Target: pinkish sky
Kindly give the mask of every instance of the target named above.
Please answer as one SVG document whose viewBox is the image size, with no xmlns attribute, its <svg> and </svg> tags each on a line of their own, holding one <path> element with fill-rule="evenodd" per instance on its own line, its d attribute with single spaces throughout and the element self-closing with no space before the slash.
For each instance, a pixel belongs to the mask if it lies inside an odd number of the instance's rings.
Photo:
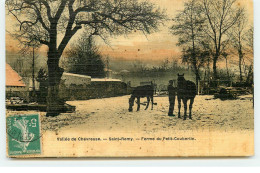
<svg viewBox="0 0 260 173">
<path fill-rule="evenodd" d="M 130 59 L 134 59 L 155 61 L 162 60 L 166 58 L 179 57 L 181 48 L 176 46 L 177 38 L 170 33 L 168 28 L 172 25 L 172 21 L 170 21 L 163 26 L 161 26 L 159 31 L 146 36 L 141 33 L 137 32 L 132 33 L 126 36 L 111 37 L 109 40 L 110 47 L 101 40 L 102 39 L 97 39 L 97 42 L 100 47 L 100 50 L 103 55 L 108 55 L 114 58 Z M 183 10 L 184 0 L 149 0 L 153 3 L 157 5 L 162 9 L 165 9 L 169 18 L 174 18 L 178 11 Z M 253 0 L 240 0 L 239 3 L 244 6 L 248 13 L 249 23 L 253 21 Z M 6 37 L 6 47 L 7 51 L 17 51 L 17 43 L 7 32 Z M 14 23 L 12 18 L 10 16 L 6 16 L 6 31 L 12 32 L 12 28 Z M 80 32 L 73 37 L 70 43 L 72 43 L 80 36 Z M 47 48 L 43 46 L 40 50 L 42 54 L 46 54 Z"/>
</svg>

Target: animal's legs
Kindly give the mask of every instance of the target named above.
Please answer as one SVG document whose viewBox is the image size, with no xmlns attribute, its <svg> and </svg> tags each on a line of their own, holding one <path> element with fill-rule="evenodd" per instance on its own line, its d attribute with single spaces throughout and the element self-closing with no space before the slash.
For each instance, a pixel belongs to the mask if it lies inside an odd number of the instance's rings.
<svg viewBox="0 0 260 173">
<path fill-rule="evenodd" d="M 137 111 L 141 110 L 140 109 L 140 97 L 138 97 L 137 100 Z"/>
<path fill-rule="evenodd" d="M 149 106 L 150 98 L 148 95 L 147 100 L 147 104 L 145 109 L 146 111 Z"/>
<path fill-rule="evenodd" d="M 189 118 L 192 119 L 192 114 L 191 111 L 192 113 L 192 108 L 194 100 L 194 98 L 193 98 L 191 99 L 190 99 L 189 112 Z"/>
<path fill-rule="evenodd" d="M 187 114 L 187 99 L 185 99 L 187 98 L 183 99 L 184 109 L 184 120 L 186 120 Z"/>
<path fill-rule="evenodd" d="M 178 97 L 178 118 L 181 118 L 180 114 L 181 104 L 181 99 L 182 98 Z"/>
<path fill-rule="evenodd" d="M 151 98 L 151 103 L 152 105 L 151 110 L 153 110 L 154 101 L 153 100 L 153 95 Z"/>
</svg>

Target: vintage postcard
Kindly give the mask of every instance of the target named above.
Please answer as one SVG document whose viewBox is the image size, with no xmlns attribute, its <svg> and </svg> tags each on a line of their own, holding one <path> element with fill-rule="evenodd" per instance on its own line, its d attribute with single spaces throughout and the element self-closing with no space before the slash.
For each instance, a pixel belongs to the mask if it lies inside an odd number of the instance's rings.
<svg viewBox="0 0 260 173">
<path fill-rule="evenodd" d="M 247 0 L 5 0 L 6 26 L 6 153 L 8 157 L 22 158 L 43 157 L 171 157 L 254 156 L 254 127 L 253 34 L 253 0 Z"/>
</svg>

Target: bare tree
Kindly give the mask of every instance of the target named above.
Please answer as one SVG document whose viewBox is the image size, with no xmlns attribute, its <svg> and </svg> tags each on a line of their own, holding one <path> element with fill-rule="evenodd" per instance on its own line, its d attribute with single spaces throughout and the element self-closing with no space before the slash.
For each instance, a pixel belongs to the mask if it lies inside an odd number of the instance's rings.
<svg viewBox="0 0 260 173">
<path fill-rule="evenodd" d="M 161 67 L 162 70 L 167 70 L 169 67 L 169 63 L 170 63 L 168 58 L 164 59 L 166 60 L 163 60 Z"/>
<path fill-rule="evenodd" d="M 80 29 L 84 28 L 91 35 L 98 35 L 105 39 L 108 36 L 112 34 L 126 34 L 133 30 L 139 30 L 145 33 L 149 33 L 158 29 L 158 25 L 163 22 L 166 17 L 162 11 L 154 5 L 146 1 L 142 2 L 138 2 L 137 0 L 6 0 L 6 5 L 9 13 L 14 16 L 18 23 L 16 38 L 23 42 L 30 42 L 33 40 L 37 40 L 39 44 L 45 44 L 48 48 L 47 59 L 49 84 L 48 91 L 48 105 L 47 116 L 53 116 L 58 115 L 59 109 L 62 109 L 62 104 L 57 101 L 58 95 L 58 87 L 63 71 L 63 69 L 59 67 L 59 60 L 64 50 L 71 39 Z"/>
<path fill-rule="evenodd" d="M 203 47 L 204 39 L 207 38 L 204 34 L 202 29 L 204 26 L 205 19 L 203 15 L 202 14 L 202 8 L 198 2 L 198 0 L 191 0 L 184 4 L 185 7 L 184 10 L 179 13 L 175 18 L 174 21 L 174 25 L 170 28 L 173 34 L 179 36 L 179 39 L 177 45 L 183 47 L 183 53 L 182 58 L 183 62 L 190 64 L 196 76 L 196 83 L 198 87 L 198 82 L 200 79 L 199 69 L 204 63 L 205 58 L 204 53 L 202 53 L 203 49 L 200 48 Z"/>
<path fill-rule="evenodd" d="M 203 30 L 208 36 L 211 40 L 213 45 L 214 45 L 213 60 L 213 74 L 215 79 L 218 78 L 217 71 L 217 62 L 222 53 L 223 51 L 224 53 L 227 43 L 228 45 L 228 40 L 227 33 L 237 22 L 241 16 L 241 14 L 243 10 L 242 9 L 237 7 L 236 4 L 236 0 L 202 0 L 203 12 L 207 19 L 207 23 L 206 27 L 203 27 Z"/>
<path fill-rule="evenodd" d="M 246 80 L 246 84 L 251 85 L 252 87 L 253 83 L 253 63 L 254 47 L 254 30 L 253 26 L 250 26 L 250 27 L 247 31 L 245 35 L 246 48 L 245 50 L 247 59 L 249 60 L 250 64 L 248 68 L 248 71 L 246 75 L 247 76 Z"/>
<path fill-rule="evenodd" d="M 238 63 L 240 75 L 239 76 L 240 83 L 241 82 L 243 81 L 242 68 L 242 64 L 244 56 L 245 52 L 244 54 L 245 45 L 246 29 L 247 19 L 245 14 L 243 10 L 241 14 L 241 15 L 236 24 L 232 27 L 228 33 L 229 36 L 232 44 L 235 49 L 237 52 L 239 59 L 239 63 Z"/>
<path fill-rule="evenodd" d="M 250 26 L 250 27 L 247 31 L 245 35 L 246 47 L 246 52 L 252 56 L 253 56 L 254 50 L 254 43 L 253 45 L 254 41 L 254 30 L 253 26 Z"/>
</svg>

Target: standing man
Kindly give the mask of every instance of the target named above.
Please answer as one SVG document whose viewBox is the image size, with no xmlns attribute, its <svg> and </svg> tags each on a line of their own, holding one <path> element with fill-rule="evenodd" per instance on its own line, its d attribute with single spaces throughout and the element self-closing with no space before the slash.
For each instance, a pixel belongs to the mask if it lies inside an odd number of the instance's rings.
<svg viewBox="0 0 260 173">
<path fill-rule="evenodd" d="M 168 116 L 176 116 L 173 114 L 175 102 L 176 90 L 176 89 L 173 85 L 173 80 L 170 80 L 169 83 L 168 88 L 169 102 L 170 106 L 169 104 L 169 109 Z"/>
</svg>

